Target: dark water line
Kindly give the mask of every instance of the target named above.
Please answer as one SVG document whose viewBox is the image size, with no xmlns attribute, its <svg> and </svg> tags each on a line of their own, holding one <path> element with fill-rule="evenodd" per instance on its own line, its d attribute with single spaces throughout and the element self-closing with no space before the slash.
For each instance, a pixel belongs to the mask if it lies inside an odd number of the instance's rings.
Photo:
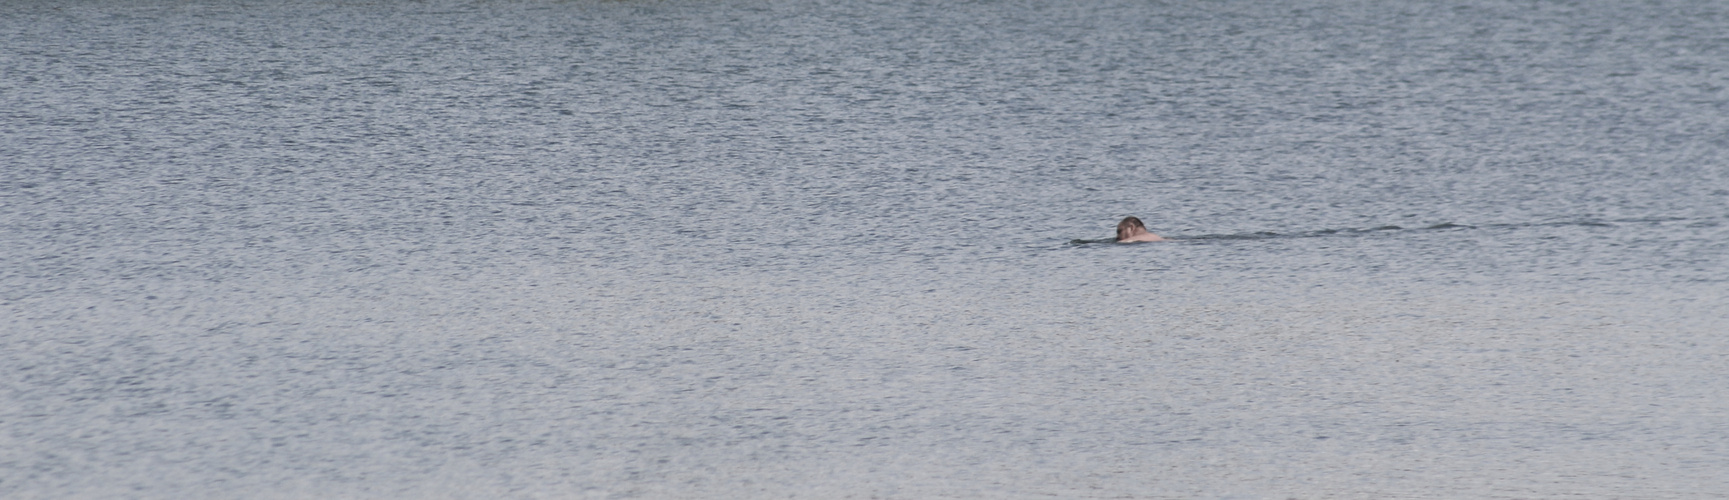
<svg viewBox="0 0 1729 500">
<path fill-rule="evenodd" d="M 1422 227 L 1408 228 L 1396 225 L 1386 225 L 1367 228 L 1350 228 L 1326 229 L 1287 233 L 1265 231 L 1245 233 L 1165 236 L 1168 241 L 1260 240 L 1346 236 L 1359 236 L 1389 232 L 1416 232 L 1454 230 L 1495 229 L 1520 229 L 1544 227 L 1613 227 L 1624 224 L 1643 224 L 1692 221 L 1715 224 L 1715 220 L 1706 218 L 1648 217 L 1604 220 L 1587 219 L 1544 222 L 1510 223 L 1500 223 L 1473 225 L 1447 222 Z M 1099 239 L 1075 239 L 1070 241 L 1071 246 L 1098 243 L 1115 243 L 1115 238 Z"/>
</svg>

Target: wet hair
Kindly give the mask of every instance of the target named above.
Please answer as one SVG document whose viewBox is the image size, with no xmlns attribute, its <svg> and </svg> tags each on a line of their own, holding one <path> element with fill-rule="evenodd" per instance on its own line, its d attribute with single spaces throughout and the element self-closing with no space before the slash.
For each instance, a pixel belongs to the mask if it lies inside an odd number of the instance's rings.
<svg viewBox="0 0 1729 500">
<path fill-rule="evenodd" d="M 1122 220 L 1117 226 L 1117 240 L 1121 241 L 1135 235 L 1138 232 L 1146 232 L 1146 228 L 1143 222 L 1136 217 L 1130 216 Z"/>
</svg>

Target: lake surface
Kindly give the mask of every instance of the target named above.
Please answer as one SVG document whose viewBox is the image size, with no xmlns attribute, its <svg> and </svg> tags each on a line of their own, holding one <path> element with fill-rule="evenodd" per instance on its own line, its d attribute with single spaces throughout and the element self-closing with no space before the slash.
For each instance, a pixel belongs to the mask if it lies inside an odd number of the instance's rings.
<svg viewBox="0 0 1729 500">
<path fill-rule="evenodd" d="M 1729 484 L 1729 8 L 1723 2 L 1295 2 L 1011 1 L 125 2 L 9 2 L 0 14 L 0 498 L 1724 498 Z M 1115 221 L 1132 214 L 1172 242 L 1110 244 Z"/>
</svg>

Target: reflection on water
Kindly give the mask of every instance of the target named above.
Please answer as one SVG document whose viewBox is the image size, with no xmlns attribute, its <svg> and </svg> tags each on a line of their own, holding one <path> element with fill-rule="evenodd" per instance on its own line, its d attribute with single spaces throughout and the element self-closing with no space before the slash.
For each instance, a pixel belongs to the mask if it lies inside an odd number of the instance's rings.
<svg viewBox="0 0 1729 500">
<path fill-rule="evenodd" d="M 1723 5 L 1713 2 L 1410 5 L 1116 2 L 679 2 L 17 3 L 0 25 L 0 316 L 0 431 L 0 498 L 202 498 L 237 491 L 280 497 L 935 498 L 1554 496 L 1700 498 L 1727 491 L 1724 423 L 1729 192 Z M 1122 216 L 1135 214 L 1172 242 L 1104 246 Z"/>
</svg>

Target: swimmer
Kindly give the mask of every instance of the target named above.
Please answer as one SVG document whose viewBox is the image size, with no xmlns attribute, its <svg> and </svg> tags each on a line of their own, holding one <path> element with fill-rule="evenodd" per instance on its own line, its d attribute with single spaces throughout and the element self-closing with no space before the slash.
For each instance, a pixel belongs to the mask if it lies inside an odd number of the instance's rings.
<svg viewBox="0 0 1729 500">
<path fill-rule="evenodd" d="M 1161 237 L 1148 231 L 1140 219 L 1130 216 L 1122 220 L 1117 226 L 1117 236 L 1116 241 L 1120 243 L 1165 241 Z"/>
</svg>

